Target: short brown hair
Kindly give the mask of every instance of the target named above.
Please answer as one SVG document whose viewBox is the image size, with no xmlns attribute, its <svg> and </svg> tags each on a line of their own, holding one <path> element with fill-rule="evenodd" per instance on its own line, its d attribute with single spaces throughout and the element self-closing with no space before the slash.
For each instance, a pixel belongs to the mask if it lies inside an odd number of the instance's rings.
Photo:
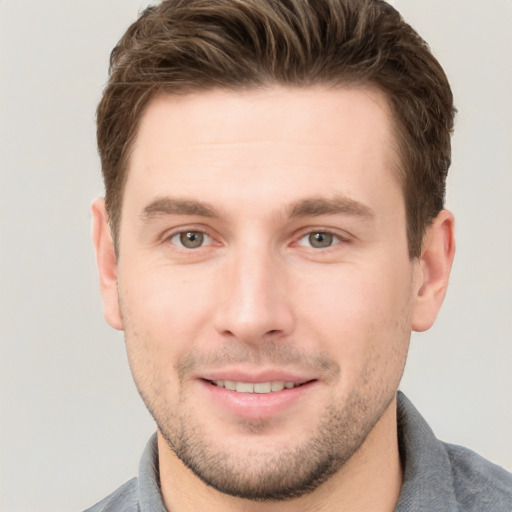
<svg viewBox="0 0 512 512">
<path fill-rule="evenodd" d="M 324 84 L 329 86 L 348 85 L 376 86 L 386 94 L 393 113 L 400 166 L 399 172 L 405 199 L 410 258 L 420 256 L 424 231 L 444 206 L 446 176 L 450 163 L 451 146 L 450 141 L 455 111 L 451 90 L 444 71 L 420 36 L 404 21 L 396 10 L 382 0 L 165 0 L 160 5 L 148 7 L 128 29 L 111 54 L 109 79 L 97 111 L 97 137 L 106 191 L 106 201 L 115 244 L 118 236 L 123 191 L 130 152 L 142 113 L 151 98 L 161 92 L 180 94 L 216 88 L 233 89 L 257 88 L 273 84 L 300 87 Z"/>
</svg>

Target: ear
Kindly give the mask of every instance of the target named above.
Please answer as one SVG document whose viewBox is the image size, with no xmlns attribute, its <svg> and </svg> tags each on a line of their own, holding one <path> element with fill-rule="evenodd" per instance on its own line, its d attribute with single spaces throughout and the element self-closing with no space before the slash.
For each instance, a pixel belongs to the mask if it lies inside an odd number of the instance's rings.
<svg viewBox="0 0 512 512">
<path fill-rule="evenodd" d="M 123 326 L 119 303 L 117 284 L 117 259 L 115 254 L 113 242 L 108 221 L 109 219 L 104 199 L 100 198 L 95 201 L 92 206 L 92 238 L 96 253 L 96 257 L 100 281 L 100 288 L 103 301 L 104 316 L 109 325 L 115 329 L 122 330 Z"/>
<path fill-rule="evenodd" d="M 455 251 L 454 226 L 454 218 L 452 213 L 443 209 L 427 229 L 424 238 L 418 267 L 418 278 L 415 284 L 414 309 L 412 327 L 414 331 L 425 331 L 433 325 L 444 299 L 446 292 Z"/>
</svg>

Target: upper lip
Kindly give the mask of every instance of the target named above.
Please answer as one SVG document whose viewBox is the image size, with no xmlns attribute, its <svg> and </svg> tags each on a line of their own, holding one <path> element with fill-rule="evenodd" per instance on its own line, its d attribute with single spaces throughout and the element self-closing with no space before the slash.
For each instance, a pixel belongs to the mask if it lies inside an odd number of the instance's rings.
<svg viewBox="0 0 512 512">
<path fill-rule="evenodd" d="M 215 381 L 221 380 L 226 381 L 253 383 L 276 382 L 292 382 L 298 384 L 302 384 L 309 381 L 316 380 L 316 377 L 308 376 L 293 371 L 282 369 L 267 369 L 248 371 L 250 370 L 232 369 L 225 368 L 202 372 L 198 377 L 204 380 Z"/>
</svg>

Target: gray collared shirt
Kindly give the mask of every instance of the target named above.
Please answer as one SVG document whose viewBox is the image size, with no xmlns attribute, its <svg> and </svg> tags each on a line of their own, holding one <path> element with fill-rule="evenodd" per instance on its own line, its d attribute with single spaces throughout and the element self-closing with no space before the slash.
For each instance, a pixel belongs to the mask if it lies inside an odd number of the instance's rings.
<svg viewBox="0 0 512 512">
<path fill-rule="evenodd" d="M 404 468 L 404 480 L 395 512 L 512 512 L 512 474 L 465 448 L 444 443 L 437 439 L 426 422 L 408 399 L 399 391 L 397 410 L 399 445 Z M 166 512 L 159 486 L 157 441 L 155 433 L 149 441 L 140 461 L 138 478 L 133 478 L 86 512 Z"/>
</svg>

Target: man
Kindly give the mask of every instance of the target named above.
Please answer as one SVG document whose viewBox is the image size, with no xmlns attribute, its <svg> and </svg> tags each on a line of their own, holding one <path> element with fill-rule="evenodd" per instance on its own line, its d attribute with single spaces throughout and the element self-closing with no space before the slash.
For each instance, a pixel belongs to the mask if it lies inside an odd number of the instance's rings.
<svg viewBox="0 0 512 512">
<path fill-rule="evenodd" d="M 512 476 L 468 450 L 439 442 L 411 403 L 397 391 L 405 363 L 411 330 L 422 331 L 432 326 L 445 294 L 454 253 L 453 215 L 444 208 L 445 181 L 450 161 L 450 138 L 455 110 L 447 77 L 422 40 L 387 3 L 378 0 L 172 0 L 147 9 L 128 30 L 112 53 L 110 78 L 98 109 L 98 141 L 107 196 L 93 204 L 93 228 L 106 319 L 112 327 L 124 331 L 131 370 L 142 397 L 158 426 L 141 459 L 139 475 L 89 510 L 356 511 L 428 510 L 503 511 L 512 509 Z"/>
</svg>

